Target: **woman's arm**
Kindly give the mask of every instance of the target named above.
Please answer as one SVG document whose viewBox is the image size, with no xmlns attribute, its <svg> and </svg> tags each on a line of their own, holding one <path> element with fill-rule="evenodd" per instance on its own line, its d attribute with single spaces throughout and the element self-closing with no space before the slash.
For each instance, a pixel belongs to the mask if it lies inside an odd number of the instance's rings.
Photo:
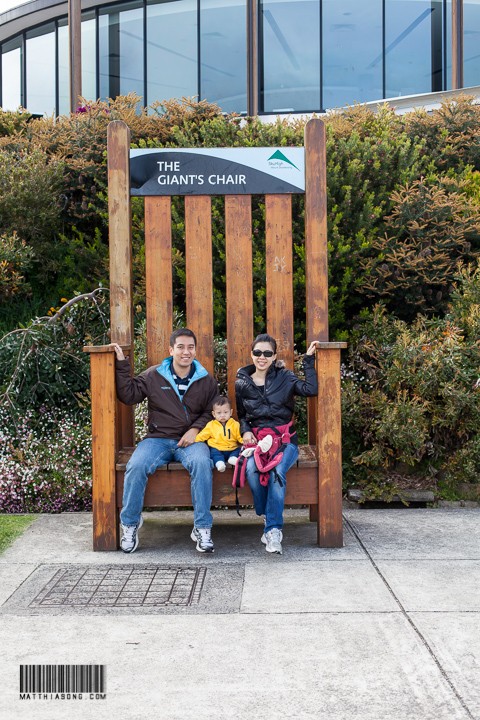
<svg viewBox="0 0 480 720">
<path fill-rule="evenodd" d="M 315 352 L 319 341 L 313 341 L 309 346 L 303 360 L 303 364 L 305 376 L 305 380 L 298 379 L 296 380 L 294 393 L 299 396 L 310 397 L 318 395 L 318 382 L 315 367 Z"/>
</svg>

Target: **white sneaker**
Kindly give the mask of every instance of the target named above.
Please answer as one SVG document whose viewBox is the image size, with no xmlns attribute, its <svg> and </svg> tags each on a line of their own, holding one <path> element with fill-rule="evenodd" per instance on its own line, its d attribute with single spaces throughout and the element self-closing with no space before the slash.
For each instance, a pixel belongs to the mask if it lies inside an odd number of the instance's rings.
<svg viewBox="0 0 480 720">
<path fill-rule="evenodd" d="M 265 534 L 266 540 L 266 551 L 270 553 L 276 553 L 281 555 L 283 551 L 282 550 L 281 540 L 283 539 L 282 532 L 277 528 L 273 528 Z"/>
<path fill-rule="evenodd" d="M 121 524 L 122 536 L 120 542 L 120 546 L 123 552 L 128 553 L 134 552 L 137 548 L 139 543 L 138 530 L 142 527 L 143 523 L 143 518 L 144 517 L 140 516 L 139 524 L 135 525 L 128 526 Z"/>
<path fill-rule="evenodd" d="M 267 540 L 266 535 L 267 534 L 263 533 L 261 538 L 261 542 L 266 545 L 267 545 Z M 280 530 L 278 530 L 279 534 L 279 539 L 281 543 L 283 540 L 283 532 Z"/>
<path fill-rule="evenodd" d="M 262 453 L 265 453 L 269 451 L 272 446 L 273 442 L 273 438 L 271 434 L 267 435 L 258 442 L 258 446 L 260 447 Z"/>
<path fill-rule="evenodd" d="M 230 456 L 227 461 L 231 466 L 235 466 L 237 462 L 238 458 L 237 456 Z"/>
<path fill-rule="evenodd" d="M 215 465 L 216 469 L 220 472 L 224 472 L 226 470 L 226 466 L 225 462 L 221 461 L 217 461 Z"/>
<path fill-rule="evenodd" d="M 196 548 L 198 552 L 214 553 L 214 546 L 213 541 L 211 537 L 211 528 L 198 528 L 194 527 L 191 533 L 191 538 L 196 544 Z"/>
</svg>

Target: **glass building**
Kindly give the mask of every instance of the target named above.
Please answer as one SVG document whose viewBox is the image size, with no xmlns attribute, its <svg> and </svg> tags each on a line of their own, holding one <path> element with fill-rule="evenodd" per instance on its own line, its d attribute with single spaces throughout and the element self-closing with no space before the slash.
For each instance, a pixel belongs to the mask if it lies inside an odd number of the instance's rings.
<svg viewBox="0 0 480 720">
<path fill-rule="evenodd" d="M 166 99 L 195 96 L 218 104 L 226 112 L 270 114 L 320 111 L 359 102 L 451 89 L 452 0 L 125 0 L 121 3 L 103 0 L 82 0 L 81 44 L 82 56 L 82 95 L 87 98 L 106 98 L 135 91 L 146 104 Z M 0 104 L 5 109 L 27 108 L 31 113 L 61 114 L 69 112 L 69 57 L 67 0 L 2 0 L 0 15 Z M 480 85 L 480 0 L 464 0 L 463 66 L 465 87 Z"/>
</svg>

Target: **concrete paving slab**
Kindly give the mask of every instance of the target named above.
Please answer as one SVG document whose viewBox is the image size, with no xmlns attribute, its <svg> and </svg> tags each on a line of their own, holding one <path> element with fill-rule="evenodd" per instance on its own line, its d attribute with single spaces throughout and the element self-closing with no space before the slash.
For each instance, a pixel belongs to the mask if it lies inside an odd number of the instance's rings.
<svg viewBox="0 0 480 720">
<path fill-rule="evenodd" d="M 441 665 L 459 692 L 475 718 L 480 718 L 480 685 L 479 681 L 480 673 L 480 613 L 451 612 L 449 613 L 412 613 L 412 619 L 433 650 Z"/>
<path fill-rule="evenodd" d="M 390 561 L 378 560 L 377 566 L 406 611 L 410 612 L 421 611 L 473 611 L 480 612 L 480 561 L 470 560 L 451 560 L 447 561 L 435 560 L 418 560 Z"/>
<path fill-rule="evenodd" d="M 325 720 L 471 720 L 471 716 L 402 614 L 335 615 L 248 615 L 188 616 L 172 616 L 116 618 L 114 624 L 105 625 L 105 618 L 58 618 L 53 625 L 50 618 L 33 617 L 19 625 L 18 618 L 2 617 L 3 642 L 11 649 L 8 655 L 0 654 L 0 672 L 3 688 L 0 698 L 0 717 L 18 720 L 65 720 L 82 719 L 109 720 L 113 717 L 127 717 L 132 720 L 151 718 L 158 720 L 236 720 L 279 719 Z M 107 699 L 78 701 L 18 700 L 18 667 L 20 663 L 59 663 L 103 663 L 107 665 Z"/>
<path fill-rule="evenodd" d="M 0 564 L 0 605 L 6 602 L 9 598 L 18 588 L 36 569 L 36 565 L 24 563 L 13 563 L 11 564 Z"/>
<path fill-rule="evenodd" d="M 144 524 L 139 534 L 140 546 L 134 554 L 126 555 L 121 552 L 93 552 L 92 547 L 92 513 L 64 513 L 60 515 L 42 515 L 30 526 L 20 542 L 16 542 L 0 556 L 0 563 L 20 563 L 28 559 L 28 563 L 74 563 L 83 562 L 91 564 L 124 563 L 127 557 L 129 562 L 135 563 L 156 562 L 161 563 L 202 564 L 205 560 L 205 554 L 198 553 L 190 537 L 192 526 L 192 512 L 153 511 L 144 513 Z M 215 552 L 211 559 L 216 562 L 271 562 L 271 556 L 265 552 L 265 546 L 259 541 L 264 529 L 262 522 L 253 511 L 242 511 L 242 517 L 238 517 L 234 511 L 215 511 L 213 533 Z M 364 553 L 349 528 L 345 528 L 345 547 L 338 549 L 321 549 L 316 544 L 316 525 L 308 521 L 308 510 L 287 510 L 284 531 L 284 557 L 292 560 L 347 559 L 364 558 Z"/>
<path fill-rule="evenodd" d="M 265 566 L 257 564 L 248 565 L 245 570 L 245 579 L 241 607 L 242 613 L 273 613 L 376 612 L 399 612 L 400 608 L 367 558 L 363 561 L 326 561 L 319 563 L 306 563 L 300 562 Z"/>
<path fill-rule="evenodd" d="M 346 509 L 344 514 L 366 549 L 374 559 L 480 559 L 480 508 L 444 509 L 424 509 L 407 508 L 386 510 L 354 509 Z"/>
</svg>

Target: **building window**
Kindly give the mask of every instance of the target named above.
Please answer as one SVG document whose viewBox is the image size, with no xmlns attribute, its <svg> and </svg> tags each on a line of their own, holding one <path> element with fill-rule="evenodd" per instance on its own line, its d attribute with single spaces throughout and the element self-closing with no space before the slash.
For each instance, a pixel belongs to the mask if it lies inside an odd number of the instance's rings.
<svg viewBox="0 0 480 720">
<path fill-rule="evenodd" d="M 26 33 L 26 105 L 29 112 L 36 114 L 43 114 L 50 115 L 56 113 L 56 89 L 55 66 L 56 61 L 55 30 L 53 23 Z"/>
<path fill-rule="evenodd" d="M 100 97 L 104 99 L 134 92 L 144 99 L 144 66 L 143 3 L 134 2 L 123 5 L 101 9 L 99 17 L 99 52 L 100 74 Z"/>
<path fill-rule="evenodd" d="M 22 74 L 22 45 L 21 38 L 18 38 L 6 43 L 2 46 L 2 108 L 5 110 L 15 110 L 22 105 L 22 95 L 21 90 L 22 84 L 21 80 Z"/>
<path fill-rule="evenodd" d="M 172 98 L 190 97 L 198 95 L 198 23 L 197 0 L 168 0 L 164 2 L 152 0 L 147 6 L 147 104 Z"/>
<path fill-rule="evenodd" d="M 383 97 L 383 17 L 382 0 L 323 0 L 322 30 L 323 42 L 323 105 L 325 109 L 343 106 L 347 104 L 377 100 Z"/>
<path fill-rule="evenodd" d="M 246 0 L 200 0 L 200 98 L 216 103 L 226 112 L 247 113 L 247 91 L 246 68 L 247 47 L 246 36 Z"/>
<path fill-rule="evenodd" d="M 317 110 L 321 108 L 320 88 L 320 0 L 263 0 L 261 4 L 260 22 L 262 45 L 261 103 L 264 112 L 284 112 Z"/>
</svg>

